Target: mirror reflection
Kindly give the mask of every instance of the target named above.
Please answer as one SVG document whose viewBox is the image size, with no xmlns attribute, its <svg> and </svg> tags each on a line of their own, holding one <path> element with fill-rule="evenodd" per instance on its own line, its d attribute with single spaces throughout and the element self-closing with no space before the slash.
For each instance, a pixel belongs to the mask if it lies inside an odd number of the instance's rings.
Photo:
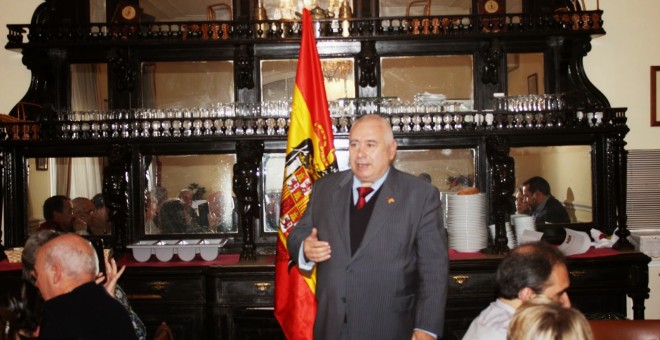
<svg viewBox="0 0 660 340">
<path fill-rule="evenodd" d="M 550 194 L 554 197 L 564 206 L 571 223 L 588 222 L 593 221 L 592 204 L 592 180 L 591 147 L 587 145 L 574 145 L 570 146 L 528 147 L 511 148 L 510 154 L 515 160 L 516 185 L 519 189 L 524 182 L 533 177 L 538 176 L 546 180 L 550 188 Z M 535 197 L 538 202 L 531 203 L 527 197 L 527 203 L 532 205 L 532 213 L 534 205 L 543 203 L 539 197 Z"/>
<path fill-rule="evenodd" d="M 544 81 L 544 57 L 543 53 L 509 53 L 507 56 L 507 68 L 508 96 L 522 95 L 545 94 Z"/>
<path fill-rule="evenodd" d="M 287 59 L 283 60 L 261 60 L 261 67 L 262 101 L 267 101 L 290 100 L 295 84 L 295 80 L 297 64 L 297 59 Z M 328 102 L 341 98 L 355 98 L 354 61 L 352 58 L 331 58 L 331 59 L 321 59 L 321 65 L 324 77 L 324 83 Z"/>
<path fill-rule="evenodd" d="M 397 97 L 404 101 L 412 101 L 417 97 L 437 102 L 458 102 L 467 110 L 472 110 L 474 89 L 473 78 L 473 59 L 471 55 L 451 55 L 447 56 L 381 57 L 381 65 L 382 73 L 381 77 L 382 97 Z"/>
<path fill-rule="evenodd" d="M 27 158 L 28 166 L 27 213 L 28 217 L 28 233 L 32 233 L 41 226 L 66 231 L 74 231 L 83 235 L 106 235 L 112 233 L 112 226 L 108 217 L 108 211 L 104 203 L 102 195 L 102 172 L 107 160 L 101 157 L 62 157 L 58 158 Z M 68 202 L 58 199 L 62 208 L 48 209 L 48 212 L 44 211 L 44 204 L 48 198 L 58 195 L 66 197 Z M 46 218 L 45 213 L 52 217 Z"/>
<path fill-rule="evenodd" d="M 107 64 L 101 63 L 95 64 L 91 64 L 74 64 L 70 65 L 71 86 L 71 107 L 72 111 L 83 111 L 108 110 L 108 81 Z"/>
<path fill-rule="evenodd" d="M 144 108 L 174 109 L 189 108 L 210 108 L 219 103 L 234 102 L 234 84 L 233 61 L 198 61 L 196 62 L 143 62 L 141 67 L 142 73 L 142 99 Z"/>
<path fill-rule="evenodd" d="M 380 16 L 398 16 L 409 15 L 413 16 L 432 15 L 468 15 L 472 13 L 473 0 L 382 0 L 378 2 L 379 4 L 379 10 Z M 504 10 L 507 13 L 522 13 L 522 1 L 509 0 L 505 2 L 506 4 Z"/>
<path fill-rule="evenodd" d="M 236 154 L 212 154 L 210 155 L 165 155 L 153 156 L 147 175 L 149 185 L 147 189 L 145 200 L 145 234 L 216 233 L 238 233 L 235 198 L 232 193 L 233 166 L 236 161 Z"/>
<path fill-rule="evenodd" d="M 394 165 L 398 169 L 426 179 L 434 185 L 441 191 L 457 191 L 466 186 L 474 185 L 476 150 L 471 148 L 464 149 L 398 150 Z M 264 219 L 263 232 L 276 232 L 279 224 L 279 206 L 285 160 L 285 153 L 271 153 L 264 155 L 262 164 L 264 177 L 262 182 L 263 202 L 263 213 Z M 338 150 L 336 154 L 339 170 L 348 170 L 348 150 Z"/>
<path fill-rule="evenodd" d="M 172 0 L 168 1 L 154 0 L 140 0 L 140 7 L 143 12 L 142 17 L 150 21 L 162 22 L 183 21 L 199 21 L 216 20 L 223 21 L 232 19 L 232 0 L 221 1 L 213 0 Z"/>
</svg>

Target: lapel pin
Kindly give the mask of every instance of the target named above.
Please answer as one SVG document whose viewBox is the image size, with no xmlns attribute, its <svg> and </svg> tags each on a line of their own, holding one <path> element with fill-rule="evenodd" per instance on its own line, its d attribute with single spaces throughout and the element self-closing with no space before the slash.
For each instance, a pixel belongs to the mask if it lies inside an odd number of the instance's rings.
<svg viewBox="0 0 660 340">
<path fill-rule="evenodd" d="M 395 199 L 391 197 L 390 196 L 387 200 L 388 204 L 391 204 L 395 202 Z"/>
</svg>

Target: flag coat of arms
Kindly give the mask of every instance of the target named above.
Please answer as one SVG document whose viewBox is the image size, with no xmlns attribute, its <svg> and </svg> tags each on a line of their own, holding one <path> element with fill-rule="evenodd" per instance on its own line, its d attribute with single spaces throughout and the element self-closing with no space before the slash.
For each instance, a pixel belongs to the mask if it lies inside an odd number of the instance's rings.
<svg viewBox="0 0 660 340">
<path fill-rule="evenodd" d="M 303 276 L 291 260 L 286 247 L 286 238 L 306 209 L 313 188 L 312 183 L 320 177 L 337 169 L 333 136 L 320 60 L 318 53 L 310 13 L 304 8 L 302 22 L 302 36 L 294 89 L 287 143 L 283 185 L 280 206 L 280 221 L 278 231 L 275 288 L 275 314 L 287 338 L 291 340 L 304 339 L 313 339 L 313 328 L 316 311 L 315 286 L 316 272 Z"/>
</svg>

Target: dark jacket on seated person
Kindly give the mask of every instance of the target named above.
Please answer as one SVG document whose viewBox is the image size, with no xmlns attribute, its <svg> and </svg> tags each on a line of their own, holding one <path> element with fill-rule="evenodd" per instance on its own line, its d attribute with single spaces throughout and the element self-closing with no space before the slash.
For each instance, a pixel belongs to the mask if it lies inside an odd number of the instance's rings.
<svg viewBox="0 0 660 340">
<path fill-rule="evenodd" d="M 66 294 L 55 297 L 45 302 L 44 309 L 44 315 L 40 330 L 40 339 L 124 339 L 137 339 L 136 333 L 133 327 L 127 311 L 119 302 L 108 294 L 103 286 L 98 285 L 94 282 L 89 282 Z"/>
<path fill-rule="evenodd" d="M 535 224 L 556 223 L 570 223 L 570 219 L 568 214 L 565 208 L 561 202 L 557 200 L 554 196 L 548 196 L 548 197 L 545 203 L 541 205 L 534 211 L 532 215 L 535 219 Z"/>
</svg>

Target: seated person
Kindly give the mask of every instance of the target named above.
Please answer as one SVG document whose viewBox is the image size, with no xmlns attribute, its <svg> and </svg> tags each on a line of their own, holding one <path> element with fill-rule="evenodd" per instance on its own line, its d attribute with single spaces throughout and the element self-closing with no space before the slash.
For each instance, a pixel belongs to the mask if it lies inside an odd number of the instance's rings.
<svg viewBox="0 0 660 340">
<path fill-rule="evenodd" d="M 95 235 L 101 235 L 110 234 L 112 231 L 112 223 L 109 217 L 109 209 L 105 206 L 103 195 L 100 193 L 93 196 L 92 200 L 94 207 L 94 211 L 92 215 L 92 219 L 89 225 L 89 230 L 90 234 Z"/>
<path fill-rule="evenodd" d="M 543 340 L 566 339 L 593 340 L 593 335 L 589 323 L 583 314 L 577 310 L 572 308 L 564 308 L 558 303 L 542 295 L 539 295 L 531 300 L 524 303 L 516 312 L 511 321 L 508 332 L 507 340 Z"/>
<path fill-rule="evenodd" d="M 530 207 L 527 203 L 523 192 L 523 188 L 521 187 L 516 190 L 515 197 L 515 202 L 516 214 L 521 214 L 530 215 L 531 211 Z"/>
<path fill-rule="evenodd" d="M 138 339 L 127 310 L 115 299 L 109 295 L 103 286 L 99 286 L 95 281 L 99 272 L 98 258 L 93 247 L 86 239 L 74 234 L 64 234 L 49 241 L 37 249 L 35 266 L 33 274 L 38 288 L 45 301 L 44 313 L 39 332 L 40 339 L 60 339 L 64 338 L 85 339 Z"/>
<path fill-rule="evenodd" d="M 22 335 L 29 337 L 37 337 L 39 327 L 43 313 L 43 306 L 44 302 L 35 285 L 34 271 L 37 249 L 47 242 L 57 237 L 62 234 L 55 231 L 49 230 L 44 230 L 32 234 L 25 243 L 21 259 L 23 267 L 22 275 L 23 281 L 21 310 L 18 327 Z M 146 339 L 146 329 L 142 321 L 129 304 L 126 294 L 120 286 L 116 284 L 124 269 L 118 271 L 114 259 L 105 259 L 106 274 L 100 273 L 96 280 L 96 284 L 103 284 L 108 293 L 120 302 L 127 310 L 138 338 L 142 340 Z"/>
<path fill-rule="evenodd" d="M 209 211 L 206 215 L 206 219 L 202 218 L 202 225 L 207 225 L 210 230 L 218 232 L 228 232 L 235 231 L 233 220 L 232 203 L 228 206 L 223 192 L 218 191 L 209 195 L 207 203 L 200 204 L 200 213 L 203 211 Z"/>
<path fill-rule="evenodd" d="M 463 339 L 468 340 L 505 340 L 510 321 L 516 310 L 523 302 L 531 299 L 537 295 L 542 294 L 556 301 L 566 308 L 571 308 L 570 300 L 566 292 L 570 283 L 564 257 L 556 247 L 542 241 L 534 243 L 528 243 L 515 248 L 502 260 L 496 272 L 496 283 L 499 291 L 497 300 L 493 302 L 473 320 Z"/>
<path fill-rule="evenodd" d="M 56 195 L 45 199 L 43 206 L 43 215 L 45 219 L 45 222 L 41 223 L 37 229 L 38 230 L 50 229 L 60 232 L 73 232 L 87 230 L 87 225 L 78 219 L 73 214 L 73 206 L 70 198 L 62 195 Z"/>
<path fill-rule="evenodd" d="M 178 198 L 183 202 L 185 207 L 184 211 L 188 219 L 192 225 L 200 225 L 200 219 L 197 213 L 193 207 L 192 208 L 193 202 L 193 194 L 192 190 L 188 189 L 184 189 L 179 192 Z"/>
<path fill-rule="evenodd" d="M 149 192 L 146 194 L 145 209 L 145 234 L 158 234 L 161 232 L 155 221 L 157 217 L 157 212 L 158 204 L 156 196 L 153 193 Z"/>
<path fill-rule="evenodd" d="M 92 222 L 94 210 L 94 203 L 90 199 L 83 197 L 77 197 L 72 200 L 73 212 L 74 217 L 83 223 L 84 223 L 87 228 L 83 231 L 77 232 L 83 236 L 89 234 L 89 227 Z"/>
<path fill-rule="evenodd" d="M 570 218 L 565 208 L 551 193 L 550 185 L 544 178 L 536 176 L 531 178 L 524 182 L 522 186 L 524 195 L 534 218 L 536 224 L 555 223 L 570 223 Z"/>
<path fill-rule="evenodd" d="M 158 218 L 159 218 L 159 225 L 162 233 L 186 233 L 190 227 L 190 223 L 186 216 L 184 203 L 178 199 L 168 199 L 162 204 Z"/>
</svg>

